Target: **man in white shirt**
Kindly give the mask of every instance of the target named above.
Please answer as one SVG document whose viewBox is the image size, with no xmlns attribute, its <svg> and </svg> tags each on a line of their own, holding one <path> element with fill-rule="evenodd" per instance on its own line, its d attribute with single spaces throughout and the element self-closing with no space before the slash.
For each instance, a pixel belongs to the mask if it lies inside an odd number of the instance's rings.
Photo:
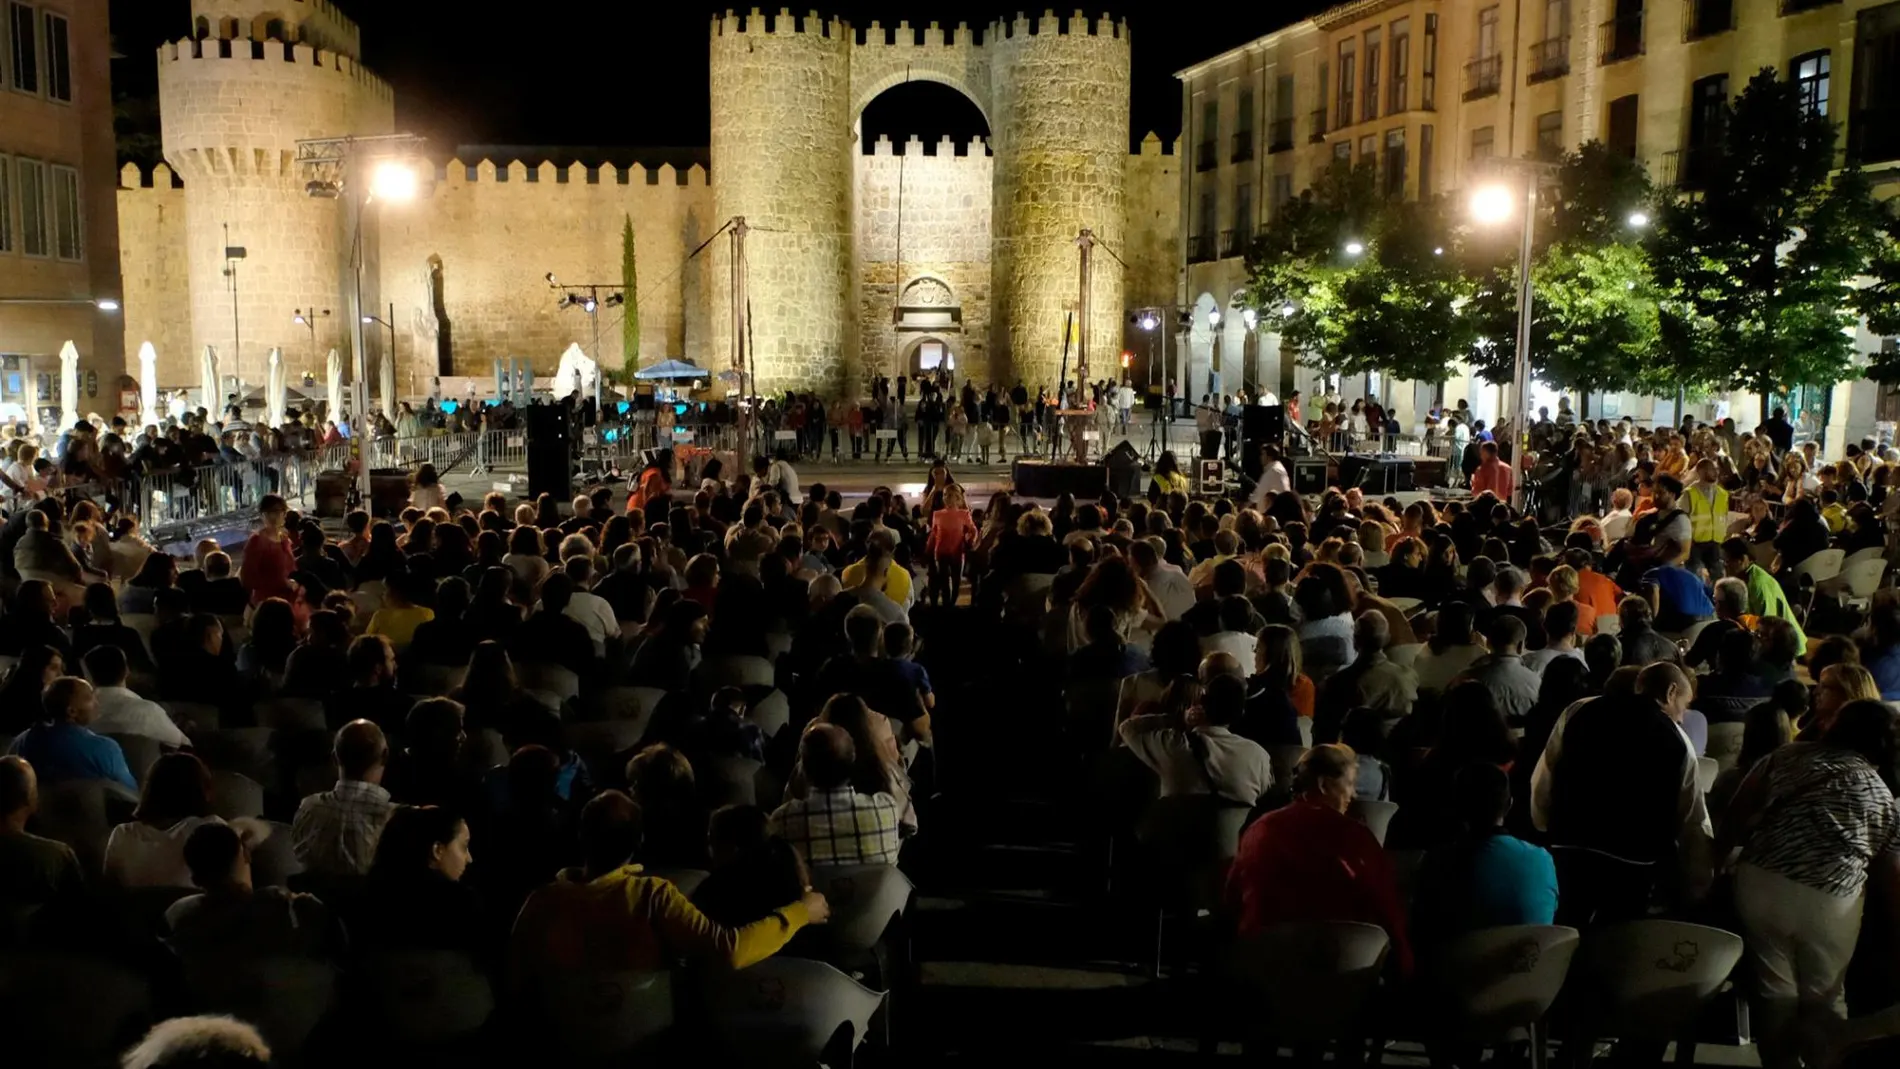
<svg viewBox="0 0 1900 1069">
<path fill-rule="evenodd" d="M 1161 797 L 1211 794 L 1228 803 L 1251 806 L 1273 785 L 1272 765 L 1266 751 L 1259 744 L 1231 732 L 1228 726 L 1244 711 L 1245 683 L 1239 676 L 1223 673 L 1207 680 L 1200 703 L 1179 720 L 1167 713 L 1128 718 L 1120 727 L 1121 738 L 1135 756 L 1159 775 Z"/>
<path fill-rule="evenodd" d="M 1279 449 L 1275 444 L 1269 443 L 1262 446 L 1263 462 L 1261 475 L 1254 488 L 1249 504 L 1257 508 L 1264 509 L 1275 495 L 1292 490 L 1290 479 Z"/>
<path fill-rule="evenodd" d="M 1525 652 L 1521 658 L 1523 666 L 1541 677 L 1553 661 L 1566 657 L 1585 663 L 1583 651 L 1576 646 L 1578 610 L 1576 603 L 1567 601 L 1549 606 L 1544 615 L 1546 646 L 1542 649 Z"/>
<path fill-rule="evenodd" d="M 1130 549 L 1130 556 L 1139 576 L 1147 585 L 1162 609 L 1165 620 L 1177 620 L 1196 604 L 1197 598 L 1193 587 L 1187 576 L 1178 569 L 1160 558 L 1164 545 L 1158 537 L 1152 536 L 1132 542 Z"/>
<path fill-rule="evenodd" d="M 1631 508 L 1633 496 L 1629 489 L 1620 488 L 1612 491 L 1611 502 L 1612 508 L 1604 516 L 1601 525 L 1605 546 L 1611 546 L 1629 536 L 1634 520 Z"/>
<path fill-rule="evenodd" d="M 188 739 L 161 706 L 144 698 L 127 688 L 128 662 L 122 650 L 115 646 L 99 646 L 85 653 L 82 658 L 87 674 L 93 682 L 98 706 L 98 716 L 89 726 L 96 734 L 135 735 L 149 737 L 168 747 L 179 748 L 189 745 Z"/>
<path fill-rule="evenodd" d="M 594 578 L 591 558 L 576 555 L 563 563 L 563 570 L 574 585 L 574 591 L 563 614 L 581 624 L 587 631 L 592 642 L 594 658 L 606 657 L 606 642 L 621 633 L 617 618 L 610 603 L 605 598 L 589 592 Z"/>
</svg>

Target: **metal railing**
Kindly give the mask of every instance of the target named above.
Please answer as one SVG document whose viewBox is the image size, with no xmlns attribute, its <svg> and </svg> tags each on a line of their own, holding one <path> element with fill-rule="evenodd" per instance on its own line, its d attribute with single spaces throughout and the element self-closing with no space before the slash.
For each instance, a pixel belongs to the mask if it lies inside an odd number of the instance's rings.
<svg viewBox="0 0 1900 1069">
<path fill-rule="evenodd" d="M 1469 101 L 1497 94 L 1501 86 L 1502 56 L 1492 55 L 1468 62 L 1465 66 L 1465 78 L 1466 86 L 1462 99 Z"/>
<path fill-rule="evenodd" d="M 1599 28 L 1599 50 L 1600 62 L 1607 64 L 1639 56 L 1644 53 L 1644 13 L 1639 11 L 1617 17 L 1603 23 Z"/>
<path fill-rule="evenodd" d="M 1313 143 L 1323 142 L 1328 130 L 1327 118 L 1328 114 L 1326 107 L 1320 107 L 1313 110 L 1310 114 L 1310 130 L 1309 141 Z"/>
<path fill-rule="evenodd" d="M 1188 244 L 1188 259 L 1190 263 L 1198 263 L 1209 262 L 1215 259 L 1215 234 L 1210 232 L 1190 236 Z"/>
<path fill-rule="evenodd" d="M 1221 254 L 1223 258 L 1241 257 L 1245 255 L 1251 243 L 1252 237 L 1251 227 L 1238 227 L 1222 231 Z"/>
<path fill-rule="evenodd" d="M 1214 169 L 1217 165 L 1218 156 L 1216 143 L 1211 140 L 1205 140 L 1196 145 L 1196 171 L 1205 171 Z"/>
<path fill-rule="evenodd" d="M 1797 14 L 1840 3 L 1842 0 L 1780 0 L 1779 7 L 1779 15 L 1786 16 Z"/>
<path fill-rule="evenodd" d="M 1273 120 L 1269 125 L 1267 153 L 1272 154 L 1289 150 L 1293 147 L 1294 135 L 1294 120 L 1290 117 Z"/>
<path fill-rule="evenodd" d="M 1525 78 L 1528 85 L 1564 76 L 1569 70 L 1569 54 L 1570 38 L 1566 35 L 1550 38 L 1533 44 L 1530 48 L 1529 64 L 1530 69 Z"/>
<path fill-rule="evenodd" d="M 1255 144 L 1253 129 L 1244 129 L 1235 132 L 1232 136 L 1232 149 L 1230 161 L 1236 163 L 1248 161 L 1254 158 Z"/>
<path fill-rule="evenodd" d="M 1734 0 L 1684 0 L 1684 20 L 1683 41 L 1693 41 L 1716 35 L 1734 29 Z"/>
</svg>

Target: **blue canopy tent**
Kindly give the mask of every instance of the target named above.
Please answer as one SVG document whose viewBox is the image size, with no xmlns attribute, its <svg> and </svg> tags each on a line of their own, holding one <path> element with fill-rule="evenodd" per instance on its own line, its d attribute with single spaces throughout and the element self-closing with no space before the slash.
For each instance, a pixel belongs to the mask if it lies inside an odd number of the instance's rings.
<svg viewBox="0 0 1900 1069">
<path fill-rule="evenodd" d="M 646 381 L 669 381 L 702 379 L 710 377 L 706 370 L 686 361 L 670 359 L 649 367 L 638 370 L 635 374 L 636 379 Z"/>
</svg>

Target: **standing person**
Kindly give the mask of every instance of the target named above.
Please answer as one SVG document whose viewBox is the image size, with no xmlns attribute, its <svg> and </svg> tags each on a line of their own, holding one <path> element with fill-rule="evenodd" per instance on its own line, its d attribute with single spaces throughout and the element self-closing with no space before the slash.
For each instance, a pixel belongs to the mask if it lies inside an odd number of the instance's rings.
<svg viewBox="0 0 1900 1069">
<path fill-rule="evenodd" d="M 960 484 L 952 483 L 943 491 L 943 505 L 931 514 L 931 525 L 926 545 L 930 555 L 930 597 L 941 605 L 955 605 L 960 592 L 965 556 L 975 544 L 977 533 L 964 491 Z"/>
<path fill-rule="evenodd" d="M 673 455 L 671 449 L 664 448 L 657 451 L 638 477 L 627 503 L 627 513 L 646 512 L 650 523 L 663 521 L 671 506 Z"/>
<path fill-rule="evenodd" d="M 1696 480 L 1685 488 L 1680 502 L 1690 516 L 1691 540 L 1687 567 L 1699 575 L 1706 585 L 1725 575 L 1721 545 L 1726 535 L 1729 519 L 1729 492 L 1720 484 L 1718 464 L 1711 458 L 1704 458 L 1695 466 Z"/>
<path fill-rule="evenodd" d="M 1879 701 L 1855 701 L 1842 708 L 1817 742 L 1794 742 L 1771 751 L 1748 773 L 1730 805 L 1718 846 L 1718 858 L 1739 842 L 1742 856 L 1735 870 L 1735 900 L 1762 997 L 1760 1037 L 1764 1069 L 1827 1064 L 1827 1031 L 1845 1021 L 1844 983 L 1859 934 L 1867 883 L 1876 877 L 1889 888 L 1900 875 L 1900 809 L 1884 776 L 1896 753 L 1892 713 Z"/>
</svg>

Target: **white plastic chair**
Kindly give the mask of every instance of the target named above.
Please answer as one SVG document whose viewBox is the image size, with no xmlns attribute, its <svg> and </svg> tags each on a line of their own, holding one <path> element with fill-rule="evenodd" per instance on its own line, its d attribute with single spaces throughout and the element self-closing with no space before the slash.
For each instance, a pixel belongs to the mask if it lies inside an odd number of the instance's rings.
<svg viewBox="0 0 1900 1069">
<path fill-rule="evenodd" d="M 1720 771 L 1720 765 L 1716 759 L 1706 756 L 1697 757 L 1697 764 L 1696 777 L 1699 789 L 1705 796 L 1712 787 Z"/>
<path fill-rule="evenodd" d="M 763 657 L 737 655 L 708 657 L 695 668 L 693 674 L 695 692 L 703 691 L 708 694 L 722 686 L 746 687 L 751 686 L 773 687 L 775 680 L 775 671 L 770 661 Z"/>
<path fill-rule="evenodd" d="M 729 804 L 760 805 L 769 810 L 776 807 L 780 800 L 776 798 L 760 799 L 757 794 L 759 774 L 764 768 L 764 763 L 753 759 L 734 755 L 721 755 L 702 762 L 697 779 L 702 789 L 705 803 L 710 810 Z"/>
<path fill-rule="evenodd" d="M 1481 929 L 1457 938 L 1445 948 L 1430 981 L 1435 997 L 1432 1021 L 1434 1037 L 1490 1045 L 1529 1040 L 1532 1069 L 1544 1069 L 1547 1059 L 1543 1018 L 1561 990 L 1581 937 L 1576 929 L 1559 926 L 1523 925 Z"/>
<path fill-rule="evenodd" d="M 790 716 L 789 698 L 783 691 L 775 689 L 751 705 L 747 713 L 747 720 L 758 726 L 767 738 L 775 736 L 789 724 Z"/>
<path fill-rule="evenodd" d="M 564 730 L 566 741 L 589 767 L 597 782 L 616 782 L 622 771 L 614 765 L 616 760 L 639 744 L 645 732 L 645 724 L 626 721 L 566 723 Z"/>
<path fill-rule="evenodd" d="M 1888 563 L 1883 559 L 1878 556 L 1850 563 L 1844 567 L 1839 577 L 1846 584 L 1845 603 L 1852 607 L 1865 608 L 1879 589 L 1888 569 Z"/>
<path fill-rule="evenodd" d="M 268 726 L 211 730 L 196 730 L 189 735 L 194 749 L 209 768 L 218 771 L 228 771 L 241 773 L 260 783 L 275 781 L 276 758 L 272 745 L 274 732 Z"/>
<path fill-rule="evenodd" d="M 190 734 L 194 731 L 210 731 L 218 729 L 221 715 L 217 706 L 205 703 L 166 700 L 158 703 L 163 708 L 174 723 Z"/>
<path fill-rule="evenodd" d="M 226 820 L 261 817 L 264 813 L 264 791 L 261 785 L 243 774 L 226 771 L 214 771 L 212 775 L 211 810 L 213 814 Z"/>
<path fill-rule="evenodd" d="M 1263 998 L 1265 1005 L 1247 1017 L 1254 1035 L 1275 1045 L 1324 1042 L 1349 1036 L 1358 1030 L 1368 1002 L 1378 985 L 1390 944 L 1389 935 L 1377 925 L 1351 922 L 1298 922 L 1272 926 L 1238 943 L 1233 950 L 1235 971 Z"/>
<path fill-rule="evenodd" d="M 139 799 L 114 780 L 76 780 L 41 787 L 39 804 L 30 829 L 39 835 L 62 842 L 72 847 L 85 872 L 97 872 L 102 869 L 105 850 L 112 828 L 129 814 Z"/>
<path fill-rule="evenodd" d="M 323 701 L 312 698 L 278 697 L 257 702 L 253 708 L 258 725 L 277 731 L 305 731 L 328 732 L 328 725 Z"/>
<path fill-rule="evenodd" d="M 1267 747 L 1274 784 L 1291 784 L 1297 763 L 1309 747 L 1303 746 L 1278 745 Z"/>
<path fill-rule="evenodd" d="M 435 696 L 447 696 L 460 686 L 466 674 L 466 667 L 432 664 L 418 664 L 406 668 L 401 672 L 407 691 Z"/>
<path fill-rule="evenodd" d="M 539 691 L 555 696 L 558 700 L 556 707 L 563 703 L 576 699 L 580 692 L 580 680 L 576 674 L 562 665 L 540 662 L 526 662 L 519 667 L 520 686 L 525 689 Z"/>
<path fill-rule="evenodd" d="M 1701 633 L 1715 621 L 1711 620 L 1699 620 L 1693 623 L 1678 636 L 1681 641 L 1693 647 Z"/>
<path fill-rule="evenodd" d="M 337 972 L 333 965 L 312 959 L 296 957 L 235 958 L 221 955 L 214 959 L 185 961 L 186 987 L 201 1010 L 228 1014 L 255 1025 L 277 1058 L 292 1059 L 335 1003 Z"/>
<path fill-rule="evenodd" d="M 1588 981 L 1577 1015 L 1584 1050 L 1590 1049 L 1599 1036 L 1630 1041 L 1677 1042 L 1677 1065 L 1693 1065 L 1697 1024 L 1704 1006 L 1717 994 L 1733 972 L 1744 950 L 1743 938 L 1729 931 L 1675 921 L 1644 919 L 1597 927 L 1584 941 L 1577 964 Z"/>
<path fill-rule="evenodd" d="M 585 719 L 598 721 L 605 720 L 633 721 L 645 725 L 650 719 L 654 706 L 641 691 L 652 689 L 623 686 L 614 686 L 591 691 L 582 704 L 582 712 Z"/>
<path fill-rule="evenodd" d="M 813 888 L 826 896 L 831 913 L 830 922 L 820 927 L 827 943 L 838 951 L 857 954 L 871 950 L 882 940 L 891 923 L 907 911 L 916 888 L 894 865 L 861 865 L 857 866 L 813 866 L 810 876 Z"/>
<path fill-rule="evenodd" d="M 1386 599 L 1403 614 L 1409 615 L 1423 605 L 1422 599 L 1411 597 L 1395 597 Z"/>
<path fill-rule="evenodd" d="M 1708 739 L 1704 757 L 1716 761 L 1719 771 L 1726 771 L 1737 766 L 1742 747 L 1742 742 L 1746 728 L 1746 724 L 1738 723 L 1714 723 L 1708 725 Z"/>
<path fill-rule="evenodd" d="M 121 614 L 120 621 L 138 634 L 149 654 L 152 636 L 158 625 L 158 620 L 155 614 L 138 613 L 136 614 Z"/>
<path fill-rule="evenodd" d="M 405 1046 L 428 1046 L 445 1043 L 473 1034 L 485 1025 L 496 1004 L 491 984 L 466 955 L 442 950 L 408 950 L 376 954 L 364 962 L 359 974 L 384 1035 Z"/>
<path fill-rule="evenodd" d="M 792 1066 L 805 1067 L 819 1062 L 842 1027 L 851 1026 L 848 1050 L 855 1052 L 868 1034 L 871 1020 L 884 1004 L 886 995 L 863 986 L 844 973 L 822 962 L 781 956 L 771 958 L 743 970 L 716 975 L 706 983 L 705 1006 L 712 1033 L 737 1063 L 751 1067 Z"/>
<path fill-rule="evenodd" d="M 1399 807 L 1394 802 L 1362 799 L 1354 799 L 1349 805 L 1347 815 L 1365 825 L 1379 842 L 1383 846 L 1391 822 Z"/>
<path fill-rule="evenodd" d="M 1812 554 L 1793 569 L 1793 573 L 1797 578 L 1805 577 L 1817 583 L 1840 576 L 1845 558 L 1845 552 L 1837 548 L 1830 548 Z"/>
<path fill-rule="evenodd" d="M 643 875 L 667 880 L 675 885 L 682 894 L 690 898 L 704 881 L 710 876 L 710 872 L 702 869 L 678 867 L 643 867 Z"/>
<path fill-rule="evenodd" d="M 152 766 L 162 755 L 162 745 L 151 736 L 132 734 L 107 734 L 103 735 L 119 744 L 128 767 L 142 789 Z"/>
<path fill-rule="evenodd" d="M 1614 613 L 1605 613 L 1597 616 L 1594 621 L 1596 633 L 1614 635 L 1620 633 L 1621 624 L 1619 616 Z"/>
<path fill-rule="evenodd" d="M 1843 572 L 1851 568 L 1856 564 L 1864 561 L 1884 559 L 1886 551 L 1883 546 L 1870 546 L 1855 551 L 1844 558 L 1843 563 Z"/>
<path fill-rule="evenodd" d="M 674 1021 L 674 996 L 672 975 L 664 971 L 607 973 L 565 972 L 545 976 L 539 981 L 541 1010 L 551 1028 L 548 1035 L 569 1061 L 606 1061 L 622 1057 L 670 1029 Z"/>
<path fill-rule="evenodd" d="M 1405 667 L 1413 667 L 1420 652 L 1425 645 L 1421 643 L 1409 643 L 1391 647 L 1386 650 L 1387 657 L 1393 664 Z"/>
<path fill-rule="evenodd" d="M 290 825 L 278 822 L 267 822 L 271 833 L 265 839 L 250 846 L 253 883 L 257 886 L 287 887 L 289 877 L 302 873 L 304 868 L 296 856 L 292 842 Z"/>
</svg>

